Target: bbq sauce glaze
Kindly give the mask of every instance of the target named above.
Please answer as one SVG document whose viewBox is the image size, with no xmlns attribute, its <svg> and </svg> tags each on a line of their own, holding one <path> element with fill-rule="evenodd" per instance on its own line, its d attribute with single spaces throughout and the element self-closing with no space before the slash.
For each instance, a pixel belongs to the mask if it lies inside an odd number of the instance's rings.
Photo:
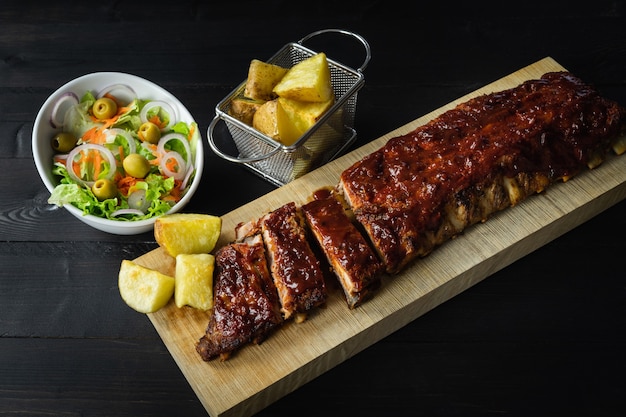
<svg viewBox="0 0 626 417">
<path fill-rule="evenodd" d="M 328 189 L 324 188 L 315 191 L 313 200 L 302 206 L 307 223 L 313 231 L 325 253 L 330 257 L 329 262 L 342 270 L 344 275 L 350 275 L 355 292 L 359 292 L 370 286 L 374 280 L 378 280 L 378 274 L 381 270 L 382 264 L 367 241 L 352 222 L 345 212 L 341 203 L 334 197 Z"/>
<path fill-rule="evenodd" d="M 528 81 L 512 89 L 480 96 L 461 104 L 411 132 L 391 139 L 381 148 L 356 163 L 341 174 L 342 185 L 354 197 L 351 201 L 357 217 L 375 217 L 380 228 L 378 241 L 386 241 L 390 247 L 403 245 L 400 241 L 419 231 L 434 231 L 441 222 L 443 205 L 453 196 L 465 190 L 492 182 L 499 177 L 514 178 L 518 173 L 540 174 L 552 181 L 573 176 L 584 168 L 591 157 L 599 150 L 604 154 L 609 147 L 611 139 L 619 134 L 624 122 L 624 110 L 614 102 L 603 98 L 592 88 L 568 72 L 546 73 L 542 78 Z"/>
<path fill-rule="evenodd" d="M 304 312 L 325 302 L 326 296 L 326 291 L 324 279 L 319 263 L 308 243 L 300 215 L 294 202 L 290 202 L 269 213 L 263 220 L 263 231 L 271 235 L 272 249 L 275 264 L 281 269 L 273 274 L 280 276 L 281 286 L 285 286 L 287 291 L 293 295 L 295 304 L 293 307 L 298 311 Z"/>
<path fill-rule="evenodd" d="M 208 361 L 222 355 L 228 356 L 233 351 L 250 342 L 261 343 L 270 333 L 284 321 L 280 313 L 278 298 L 267 266 L 262 240 L 251 243 L 235 243 L 222 247 L 216 254 L 216 266 L 215 303 L 206 334 L 197 342 L 196 349 L 204 361 Z"/>
</svg>

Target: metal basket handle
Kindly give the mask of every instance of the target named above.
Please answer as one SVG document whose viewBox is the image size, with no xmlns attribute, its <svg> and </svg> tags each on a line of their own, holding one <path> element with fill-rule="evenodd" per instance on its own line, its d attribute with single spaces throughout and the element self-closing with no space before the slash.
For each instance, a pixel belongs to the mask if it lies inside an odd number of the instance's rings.
<svg viewBox="0 0 626 417">
<path fill-rule="evenodd" d="M 207 139 L 212 150 L 219 156 L 224 159 L 232 162 L 244 164 L 258 162 L 262 160 L 266 159 L 281 151 L 282 147 L 281 145 L 277 145 L 277 147 L 273 149 L 269 152 L 265 154 L 259 156 L 247 158 L 235 157 L 223 152 L 217 145 L 214 140 L 213 133 L 216 125 L 222 119 L 218 116 L 215 116 L 211 122 L 207 130 Z"/>
<path fill-rule="evenodd" d="M 324 29 L 313 32 L 305 36 L 297 42 L 302 45 L 305 42 L 313 37 L 324 34 L 329 33 L 339 33 L 345 35 L 350 36 L 356 39 L 361 42 L 365 49 L 366 56 L 364 61 L 362 65 L 356 71 L 362 72 L 366 68 L 368 64 L 371 59 L 371 49 L 369 44 L 366 39 L 362 37 L 362 36 L 350 31 L 341 29 L 334 29 Z"/>
</svg>

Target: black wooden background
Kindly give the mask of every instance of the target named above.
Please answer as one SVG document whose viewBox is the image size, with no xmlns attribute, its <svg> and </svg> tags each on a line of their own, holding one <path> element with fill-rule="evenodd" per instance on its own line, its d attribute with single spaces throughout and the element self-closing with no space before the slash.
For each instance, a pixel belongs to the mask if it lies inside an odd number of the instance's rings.
<svg viewBox="0 0 626 417">
<path fill-rule="evenodd" d="M 372 59 L 365 70 L 366 86 L 359 92 L 356 125 L 359 146 L 488 83 L 549 55 L 604 94 L 626 105 L 626 6 L 620 0 L 503 2 L 495 1 L 404 2 L 389 0 L 291 2 L 287 1 L 45 1 L 3 1 L 0 10 L 0 416 L 207 416 L 204 409 L 146 317 L 128 308 L 119 297 L 116 278 L 121 259 L 132 259 L 156 247 L 152 234 L 116 236 L 93 230 L 61 210 L 46 204 L 48 195 L 34 168 L 30 143 L 33 123 L 40 105 L 59 85 L 92 71 L 122 71 L 145 77 L 175 94 L 193 114 L 204 134 L 219 100 L 244 78 L 251 58 L 267 59 L 282 46 L 318 29 L 337 27 L 354 30 L 371 43 Z M 625 263 L 626 203 L 622 201 L 595 218 L 499 272 L 260 412 L 260 416 L 322 415 L 373 416 L 622 416 L 626 414 L 626 298 Z M 203 184 L 185 210 L 221 215 L 275 188 L 269 183 L 213 155 L 207 148 Z M 331 57 L 335 46 L 342 62 L 357 68 L 363 61 L 362 49 L 341 45 L 325 45 Z"/>
</svg>

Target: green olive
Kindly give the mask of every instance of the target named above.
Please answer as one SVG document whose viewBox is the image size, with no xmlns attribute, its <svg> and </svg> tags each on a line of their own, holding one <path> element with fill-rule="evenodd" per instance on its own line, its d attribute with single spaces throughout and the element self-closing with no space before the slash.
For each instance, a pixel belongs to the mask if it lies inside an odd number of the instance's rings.
<svg viewBox="0 0 626 417">
<path fill-rule="evenodd" d="M 142 155 L 135 153 L 133 153 L 124 158 L 123 163 L 123 167 L 127 175 L 137 178 L 144 178 L 149 172 L 151 168 L 149 161 Z"/>
<path fill-rule="evenodd" d="M 96 100 L 92 107 L 92 112 L 94 116 L 98 119 L 102 120 L 111 118 L 117 114 L 117 103 L 109 97 L 103 97 L 97 100 Z"/>
<path fill-rule="evenodd" d="M 140 127 L 138 131 L 138 135 L 141 140 L 153 144 L 157 144 L 161 136 L 161 132 L 158 126 L 151 122 L 144 122 Z"/>
<path fill-rule="evenodd" d="M 99 179 L 93 184 L 92 189 L 93 193 L 99 201 L 103 201 L 107 199 L 114 198 L 117 196 L 118 189 L 115 183 L 109 179 Z"/>
<path fill-rule="evenodd" d="M 70 151 L 75 147 L 77 142 L 77 138 L 73 134 L 66 132 L 62 132 L 55 134 L 51 141 L 51 145 L 54 150 L 61 153 L 66 153 Z"/>
</svg>

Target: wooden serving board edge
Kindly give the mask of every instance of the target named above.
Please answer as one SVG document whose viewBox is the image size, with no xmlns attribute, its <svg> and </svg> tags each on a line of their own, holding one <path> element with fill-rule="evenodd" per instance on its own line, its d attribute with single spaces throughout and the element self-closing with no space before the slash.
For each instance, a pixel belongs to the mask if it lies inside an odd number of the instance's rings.
<svg viewBox="0 0 626 417">
<path fill-rule="evenodd" d="M 267 339 L 263 344 L 246 346 L 225 362 L 203 362 L 195 351 L 195 343 L 202 335 L 208 322 L 208 314 L 188 307 L 177 308 L 172 301 L 164 308 L 148 316 L 172 356 L 210 416 L 250 416 L 475 284 L 596 215 L 607 208 L 626 198 L 626 157 L 612 157 L 595 170 L 582 173 L 566 183 L 553 185 L 543 194 L 531 197 L 517 206 L 497 214 L 485 223 L 471 227 L 463 235 L 444 244 L 426 258 L 418 260 L 397 276 L 384 278 L 382 287 L 373 298 L 355 310 L 349 310 L 339 290 L 332 291 L 326 307 L 315 311 L 304 324 L 288 323 Z M 512 87 L 528 79 L 537 78 L 546 72 L 565 69 L 549 56 L 513 73 L 403 126 L 326 165 L 223 216 L 223 232 L 217 247 L 233 240 L 235 224 L 261 215 L 289 201 L 304 202 L 317 188 L 336 184 L 341 171 L 365 155 L 379 148 L 390 138 L 407 132 L 471 97 Z M 173 275 L 174 260 L 160 248 L 135 259 L 137 263 Z"/>
</svg>

